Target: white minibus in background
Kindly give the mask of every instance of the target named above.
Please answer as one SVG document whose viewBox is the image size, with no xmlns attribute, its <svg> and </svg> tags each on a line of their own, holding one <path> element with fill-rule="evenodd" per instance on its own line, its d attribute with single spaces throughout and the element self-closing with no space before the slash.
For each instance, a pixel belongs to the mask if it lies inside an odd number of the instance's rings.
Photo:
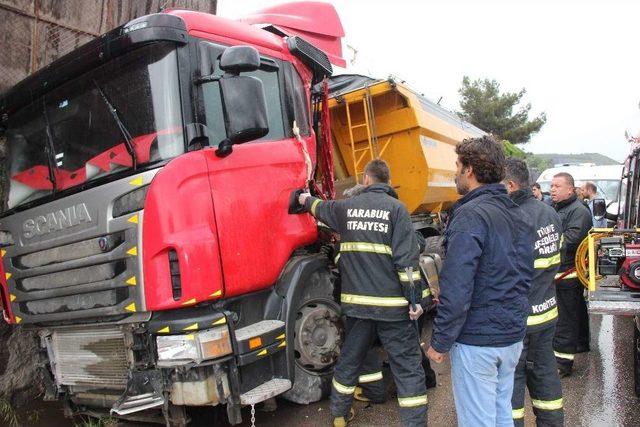
<svg viewBox="0 0 640 427">
<path fill-rule="evenodd" d="M 589 181 L 594 183 L 598 190 L 598 198 L 604 198 L 608 205 L 613 204 L 617 204 L 620 193 L 620 187 L 623 165 L 613 165 L 597 166 L 592 163 L 581 164 L 577 164 L 557 165 L 542 172 L 536 181 L 540 186 L 543 193 L 548 195 L 550 190 L 550 186 L 553 176 L 561 172 L 565 172 L 571 174 L 575 181 L 576 187 L 582 186 L 585 182 Z M 624 188 L 622 194 L 624 195 Z"/>
</svg>

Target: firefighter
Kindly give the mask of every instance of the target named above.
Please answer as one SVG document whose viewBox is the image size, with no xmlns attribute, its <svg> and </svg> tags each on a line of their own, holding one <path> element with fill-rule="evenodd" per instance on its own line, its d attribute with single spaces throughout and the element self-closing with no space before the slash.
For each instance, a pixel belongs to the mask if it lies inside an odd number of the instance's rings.
<svg viewBox="0 0 640 427">
<path fill-rule="evenodd" d="M 537 424 L 549 427 L 563 426 L 563 405 L 561 384 L 553 349 L 553 341 L 558 313 L 554 278 L 561 263 L 560 244 L 562 227 L 560 218 L 553 208 L 536 198 L 529 186 L 529 174 L 526 163 L 521 160 L 510 158 L 506 162 L 504 183 L 511 198 L 528 214 L 535 228 L 534 259 L 534 271 L 529 292 L 529 301 L 531 311 L 527 319 L 527 329 L 520 358 L 515 373 L 512 401 L 512 414 L 516 427 L 524 426 L 524 417 L 525 387 L 529 389 L 534 413 L 537 419 Z"/>
<path fill-rule="evenodd" d="M 586 304 L 584 298 L 584 289 L 576 275 L 574 258 L 579 245 L 586 236 L 592 225 L 591 214 L 589 210 L 578 198 L 575 192 L 574 178 L 570 174 L 562 172 L 555 175 L 552 180 L 551 187 L 551 195 L 555 208 L 561 219 L 564 243 L 561 254 L 561 264 L 559 272 L 556 276 L 556 290 L 559 314 L 554 341 L 554 348 L 560 377 L 569 376 L 572 372 L 574 358 L 576 353 L 589 351 L 589 321 Z"/>
<path fill-rule="evenodd" d="M 358 378 L 358 385 L 354 393 L 354 398 L 359 401 L 377 403 L 385 403 L 387 396 L 387 385 L 383 371 L 381 358 L 379 352 L 379 342 L 376 342 L 367 354 L 364 360 L 360 374 Z M 431 367 L 429 359 L 422 352 L 422 366 L 425 372 L 425 384 L 427 389 L 436 387 L 436 375 Z M 346 189 L 342 194 L 347 198 L 355 197 L 363 192 L 367 187 L 361 184 L 358 184 L 353 187 Z M 425 249 L 426 244 L 425 239 L 417 230 L 415 233 L 419 248 L 418 253 L 422 253 Z M 426 310 L 431 301 L 428 297 L 422 300 L 422 308 Z M 418 321 L 418 331 L 422 331 L 425 316 L 421 316 Z M 398 194 L 392 188 L 389 193 L 393 198 L 398 198 Z M 339 267 L 339 257 L 335 256 L 335 265 Z M 425 289 L 425 296 L 427 293 L 427 289 Z"/>
<path fill-rule="evenodd" d="M 390 195 L 394 190 L 388 185 L 390 174 L 386 162 L 374 159 L 364 169 L 364 183 L 367 187 L 362 193 L 352 198 L 338 201 L 322 201 L 305 193 L 300 195 L 299 202 L 316 218 L 340 233 L 341 300 L 343 312 L 346 316 L 346 338 L 334 371 L 330 407 L 335 427 L 344 426 L 353 418 L 352 401 L 363 362 L 375 339 L 379 339 L 387 353 L 397 388 L 402 426 L 425 426 L 427 421 L 427 398 L 417 330 L 413 321 L 419 318 L 423 311 L 419 303 L 425 289 L 419 273 L 418 245 L 408 212 L 403 204 Z"/>
</svg>

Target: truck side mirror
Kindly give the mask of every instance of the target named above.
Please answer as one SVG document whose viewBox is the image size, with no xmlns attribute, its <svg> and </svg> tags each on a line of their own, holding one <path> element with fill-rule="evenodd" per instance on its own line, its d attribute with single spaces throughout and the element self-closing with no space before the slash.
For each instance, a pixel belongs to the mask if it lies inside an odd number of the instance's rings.
<svg viewBox="0 0 640 427">
<path fill-rule="evenodd" d="M 238 75 L 242 72 L 249 72 L 257 70 L 260 66 L 261 61 L 259 52 L 253 46 L 233 46 L 225 49 L 220 57 L 220 61 L 219 66 L 221 70 L 234 75 Z"/>
<path fill-rule="evenodd" d="M 219 68 L 226 73 L 222 77 L 210 76 L 203 77 L 203 81 L 217 81 L 220 85 L 224 120 L 226 129 L 227 138 L 219 144 L 216 154 L 221 158 L 231 154 L 233 145 L 251 141 L 262 137 L 269 133 L 265 96 L 262 81 L 256 77 L 239 75 L 243 72 L 251 72 L 259 69 L 261 62 L 259 52 L 252 46 L 234 46 L 225 49 L 220 57 Z M 207 71 L 211 70 L 211 66 L 207 64 Z"/>
<path fill-rule="evenodd" d="M 613 221 L 618 221 L 620 212 L 619 211 L 620 207 L 620 203 L 613 201 L 615 202 L 611 202 L 607 205 L 606 210 L 605 216 L 608 220 Z"/>
<path fill-rule="evenodd" d="M 267 109 L 262 81 L 257 78 L 249 76 L 225 76 L 220 79 L 224 119 L 227 135 L 227 139 L 221 142 L 215 154 L 221 157 L 225 157 L 231 153 L 233 144 L 239 144 L 261 138 L 269 133 L 267 114 Z"/>
<path fill-rule="evenodd" d="M 605 216 L 607 208 L 605 199 L 594 199 L 593 202 L 593 214 L 596 219 L 601 219 Z"/>
</svg>

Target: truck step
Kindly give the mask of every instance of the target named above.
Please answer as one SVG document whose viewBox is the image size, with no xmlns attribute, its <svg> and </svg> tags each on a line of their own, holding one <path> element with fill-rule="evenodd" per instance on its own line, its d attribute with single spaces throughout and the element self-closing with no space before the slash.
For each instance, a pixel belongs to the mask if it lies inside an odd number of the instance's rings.
<svg viewBox="0 0 640 427">
<path fill-rule="evenodd" d="M 265 335 L 269 332 L 277 330 L 284 327 L 285 323 L 279 320 L 265 320 L 258 322 L 236 330 L 235 333 L 237 341 L 243 341 L 253 337 Z"/>
<path fill-rule="evenodd" d="M 283 393 L 292 388 L 291 380 L 275 378 L 241 395 L 240 400 L 242 405 L 250 405 L 259 403 Z"/>
<path fill-rule="evenodd" d="M 279 344 L 286 346 L 285 337 L 285 322 L 278 320 L 264 320 L 239 329 L 235 331 L 237 347 L 239 354 L 246 354 L 265 347 L 277 342 Z"/>
</svg>

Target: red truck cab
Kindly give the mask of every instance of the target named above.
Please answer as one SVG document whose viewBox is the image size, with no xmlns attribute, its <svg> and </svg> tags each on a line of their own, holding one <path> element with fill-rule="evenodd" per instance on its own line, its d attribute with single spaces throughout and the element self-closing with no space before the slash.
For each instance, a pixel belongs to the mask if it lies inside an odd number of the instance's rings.
<svg viewBox="0 0 640 427">
<path fill-rule="evenodd" d="M 240 22 L 202 13 L 177 10 L 138 18 L 73 51 L 23 81 L 0 97 L 1 132 L 7 140 L 6 173 L 7 188 L 0 223 L 2 270 L 0 293 L 7 321 L 37 330 L 43 357 L 47 398 L 63 400 L 68 415 L 106 413 L 121 417 L 160 419 L 177 426 L 188 423 L 185 407 L 226 404 L 231 423 L 240 423 L 240 406 L 254 404 L 281 393 L 298 402 L 317 401 L 328 389 L 328 380 L 342 339 L 338 306 L 334 296 L 334 278 L 327 256 L 319 249 L 317 225 L 311 216 L 294 211 L 292 204 L 296 190 L 306 188 L 315 171 L 317 146 L 313 120 L 312 86 L 331 74 L 331 61 L 343 66 L 339 44 L 343 33 L 336 13 L 331 5 L 303 2 L 271 9 Z"/>
</svg>

